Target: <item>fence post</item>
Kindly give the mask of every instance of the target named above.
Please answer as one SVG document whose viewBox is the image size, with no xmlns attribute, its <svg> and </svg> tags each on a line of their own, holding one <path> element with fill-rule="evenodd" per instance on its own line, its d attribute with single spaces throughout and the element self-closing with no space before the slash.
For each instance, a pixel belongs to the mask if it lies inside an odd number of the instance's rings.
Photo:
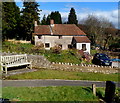
<svg viewBox="0 0 120 103">
<path fill-rule="evenodd" d="M 105 94 L 105 101 L 108 103 L 112 103 L 115 93 L 115 88 L 116 86 L 114 82 L 110 81 L 106 81 L 106 85 Z"/>
<path fill-rule="evenodd" d="M 96 85 L 94 84 L 92 84 L 92 90 L 94 95 L 96 96 Z"/>
</svg>

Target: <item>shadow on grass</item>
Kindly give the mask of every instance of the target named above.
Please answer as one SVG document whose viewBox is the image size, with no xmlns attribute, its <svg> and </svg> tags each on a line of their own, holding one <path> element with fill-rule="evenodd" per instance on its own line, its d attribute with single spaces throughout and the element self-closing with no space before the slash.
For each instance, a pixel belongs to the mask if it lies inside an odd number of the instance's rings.
<svg viewBox="0 0 120 103">
<path fill-rule="evenodd" d="M 86 90 L 87 91 L 92 93 L 92 88 L 90 87 L 83 87 L 82 89 Z"/>
<path fill-rule="evenodd" d="M 8 100 L 10 99 L 6 99 L 0 98 L 0 103 L 12 103 Z"/>
<path fill-rule="evenodd" d="M 25 69 L 27 66 L 25 64 L 24 66 L 12 67 L 7 70 L 9 71 L 22 69 Z M 5 68 L 2 69 L 5 71 Z"/>
<path fill-rule="evenodd" d="M 101 91 L 97 91 L 96 94 L 97 97 L 103 100 L 105 100 L 105 97 L 104 97 L 102 92 Z"/>
<path fill-rule="evenodd" d="M 100 99 L 105 100 L 103 91 L 99 90 L 96 91 L 96 96 Z M 92 88 L 90 87 L 83 87 L 83 89 L 90 93 L 92 93 Z"/>
</svg>

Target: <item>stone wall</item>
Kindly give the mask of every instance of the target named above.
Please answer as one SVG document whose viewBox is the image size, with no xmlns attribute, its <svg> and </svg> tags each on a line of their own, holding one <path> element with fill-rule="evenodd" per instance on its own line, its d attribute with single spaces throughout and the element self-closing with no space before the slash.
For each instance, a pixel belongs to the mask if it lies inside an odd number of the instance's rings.
<svg viewBox="0 0 120 103">
<path fill-rule="evenodd" d="M 52 63 L 51 67 L 50 65 L 51 69 L 56 70 L 70 71 L 84 72 L 100 73 L 107 74 L 118 73 L 119 69 L 120 68 L 114 68 L 108 67 L 106 66 L 107 67 L 100 66 L 102 67 L 98 67 L 93 65 L 94 66 L 90 66 L 84 65 L 85 66 L 79 65 L 73 65 L 69 64 L 71 65 L 56 63 Z"/>
<path fill-rule="evenodd" d="M 40 55 L 28 55 L 28 60 L 32 62 L 32 67 L 35 68 L 48 68 L 51 64 L 44 56 Z"/>
</svg>

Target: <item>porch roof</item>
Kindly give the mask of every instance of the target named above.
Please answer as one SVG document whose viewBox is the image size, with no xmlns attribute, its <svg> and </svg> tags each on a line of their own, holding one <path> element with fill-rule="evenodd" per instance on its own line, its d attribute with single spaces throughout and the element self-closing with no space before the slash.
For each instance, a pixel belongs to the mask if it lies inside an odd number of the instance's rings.
<svg viewBox="0 0 120 103">
<path fill-rule="evenodd" d="M 91 42 L 87 36 L 74 36 L 75 41 L 78 43 L 90 43 Z"/>
</svg>

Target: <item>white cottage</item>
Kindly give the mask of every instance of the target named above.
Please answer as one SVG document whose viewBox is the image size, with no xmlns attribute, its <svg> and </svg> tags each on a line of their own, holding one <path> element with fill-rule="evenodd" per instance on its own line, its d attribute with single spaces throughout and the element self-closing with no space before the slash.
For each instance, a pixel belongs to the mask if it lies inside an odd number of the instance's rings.
<svg viewBox="0 0 120 103">
<path fill-rule="evenodd" d="M 33 35 L 35 43 L 35 45 L 37 45 L 41 43 L 43 43 L 45 48 L 45 49 L 49 50 L 50 48 L 56 46 L 54 45 L 59 45 L 62 49 L 63 50 L 71 48 L 75 48 L 79 50 L 83 49 L 85 53 L 86 52 L 89 52 L 90 54 L 90 41 L 84 32 L 80 29 L 74 24 L 54 24 L 54 20 L 51 20 L 50 23 L 50 25 L 37 25 L 37 22 L 35 22 L 35 26 Z"/>
</svg>

